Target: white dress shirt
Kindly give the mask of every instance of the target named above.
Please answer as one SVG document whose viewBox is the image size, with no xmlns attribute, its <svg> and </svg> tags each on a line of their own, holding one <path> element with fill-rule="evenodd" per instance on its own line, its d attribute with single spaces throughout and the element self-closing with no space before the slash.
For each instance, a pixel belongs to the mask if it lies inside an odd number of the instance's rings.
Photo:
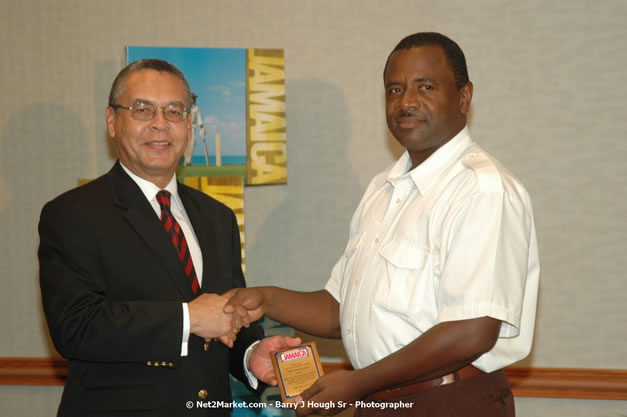
<svg viewBox="0 0 627 417">
<path fill-rule="evenodd" d="M 438 323 L 489 316 L 503 321 L 496 346 L 472 363 L 487 373 L 502 368 L 525 357 L 530 351 L 534 327 L 539 275 L 539 264 L 534 223 L 530 198 L 521 183 L 473 141 L 466 127 L 412 171 L 408 153 L 371 181 L 352 219 L 349 242 L 343 255 L 333 269 L 326 288 L 340 304 L 340 318 L 343 343 L 354 368 L 363 368 L 406 346 Z"/>
</svg>

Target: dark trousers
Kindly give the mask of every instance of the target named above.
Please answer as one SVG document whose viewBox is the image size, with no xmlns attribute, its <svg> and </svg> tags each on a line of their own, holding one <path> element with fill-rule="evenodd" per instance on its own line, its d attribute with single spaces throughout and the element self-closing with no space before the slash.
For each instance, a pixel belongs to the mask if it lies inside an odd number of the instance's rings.
<svg viewBox="0 0 627 417">
<path fill-rule="evenodd" d="M 416 393 L 407 394 L 384 401 L 376 401 L 364 400 L 365 405 L 356 407 L 355 417 L 498 417 L 515 417 L 514 400 L 508 381 L 503 370 L 487 374 L 481 374 L 465 380 Z"/>
</svg>

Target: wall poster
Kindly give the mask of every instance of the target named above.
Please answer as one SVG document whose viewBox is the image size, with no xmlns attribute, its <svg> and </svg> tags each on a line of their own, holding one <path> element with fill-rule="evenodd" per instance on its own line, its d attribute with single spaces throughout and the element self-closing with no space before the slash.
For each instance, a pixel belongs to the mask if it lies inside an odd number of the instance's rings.
<svg viewBox="0 0 627 417">
<path fill-rule="evenodd" d="M 287 161 L 284 54 L 282 49 L 193 48 L 126 46 L 127 63 L 146 58 L 156 58 L 168 61 L 181 70 L 187 79 L 195 99 L 191 109 L 193 120 L 193 134 L 191 143 L 181 160 L 181 165 L 178 171 L 179 177 L 196 176 L 243 176 L 247 185 L 282 184 L 287 183 Z"/>
</svg>

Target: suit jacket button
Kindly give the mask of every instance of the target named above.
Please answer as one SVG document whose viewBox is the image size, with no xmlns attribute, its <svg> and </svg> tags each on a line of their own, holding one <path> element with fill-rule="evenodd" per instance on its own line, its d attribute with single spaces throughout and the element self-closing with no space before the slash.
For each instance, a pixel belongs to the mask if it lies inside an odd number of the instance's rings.
<svg viewBox="0 0 627 417">
<path fill-rule="evenodd" d="M 208 393 L 205 389 L 199 391 L 198 396 L 199 399 L 206 399 L 208 395 Z"/>
<path fill-rule="evenodd" d="M 207 351 L 208 351 L 209 347 L 209 342 L 205 342 L 203 346 L 204 350 Z"/>
<path fill-rule="evenodd" d="M 148 366 L 152 366 L 152 362 L 151 361 L 147 361 L 146 365 Z"/>
<path fill-rule="evenodd" d="M 165 366 L 167 366 L 167 362 L 163 361 L 162 363 L 161 361 L 161 366 L 167 367 Z"/>
<path fill-rule="evenodd" d="M 155 367 L 159 367 L 160 365 L 158 361 L 155 361 L 154 364 Z"/>
<path fill-rule="evenodd" d="M 170 368 L 174 367 L 174 364 L 171 362 L 169 362 L 168 365 L 168 367 L 172 367 Z"/>
</svg>

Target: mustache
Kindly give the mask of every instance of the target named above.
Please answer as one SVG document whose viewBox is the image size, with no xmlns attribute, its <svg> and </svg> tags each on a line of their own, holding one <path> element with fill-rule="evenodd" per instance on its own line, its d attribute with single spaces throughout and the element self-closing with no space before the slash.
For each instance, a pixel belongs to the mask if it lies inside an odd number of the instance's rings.
<svg viewBox="0 0 627 417">
<path fill-rule="evenodd" d="M 403 118 L 414 117 L 418 116 L 418 115 L 415 109 L 410 109 L 412 108 L 405 110 L 400 109 L 398 113 L 398 117 Z"/>
</svg>

